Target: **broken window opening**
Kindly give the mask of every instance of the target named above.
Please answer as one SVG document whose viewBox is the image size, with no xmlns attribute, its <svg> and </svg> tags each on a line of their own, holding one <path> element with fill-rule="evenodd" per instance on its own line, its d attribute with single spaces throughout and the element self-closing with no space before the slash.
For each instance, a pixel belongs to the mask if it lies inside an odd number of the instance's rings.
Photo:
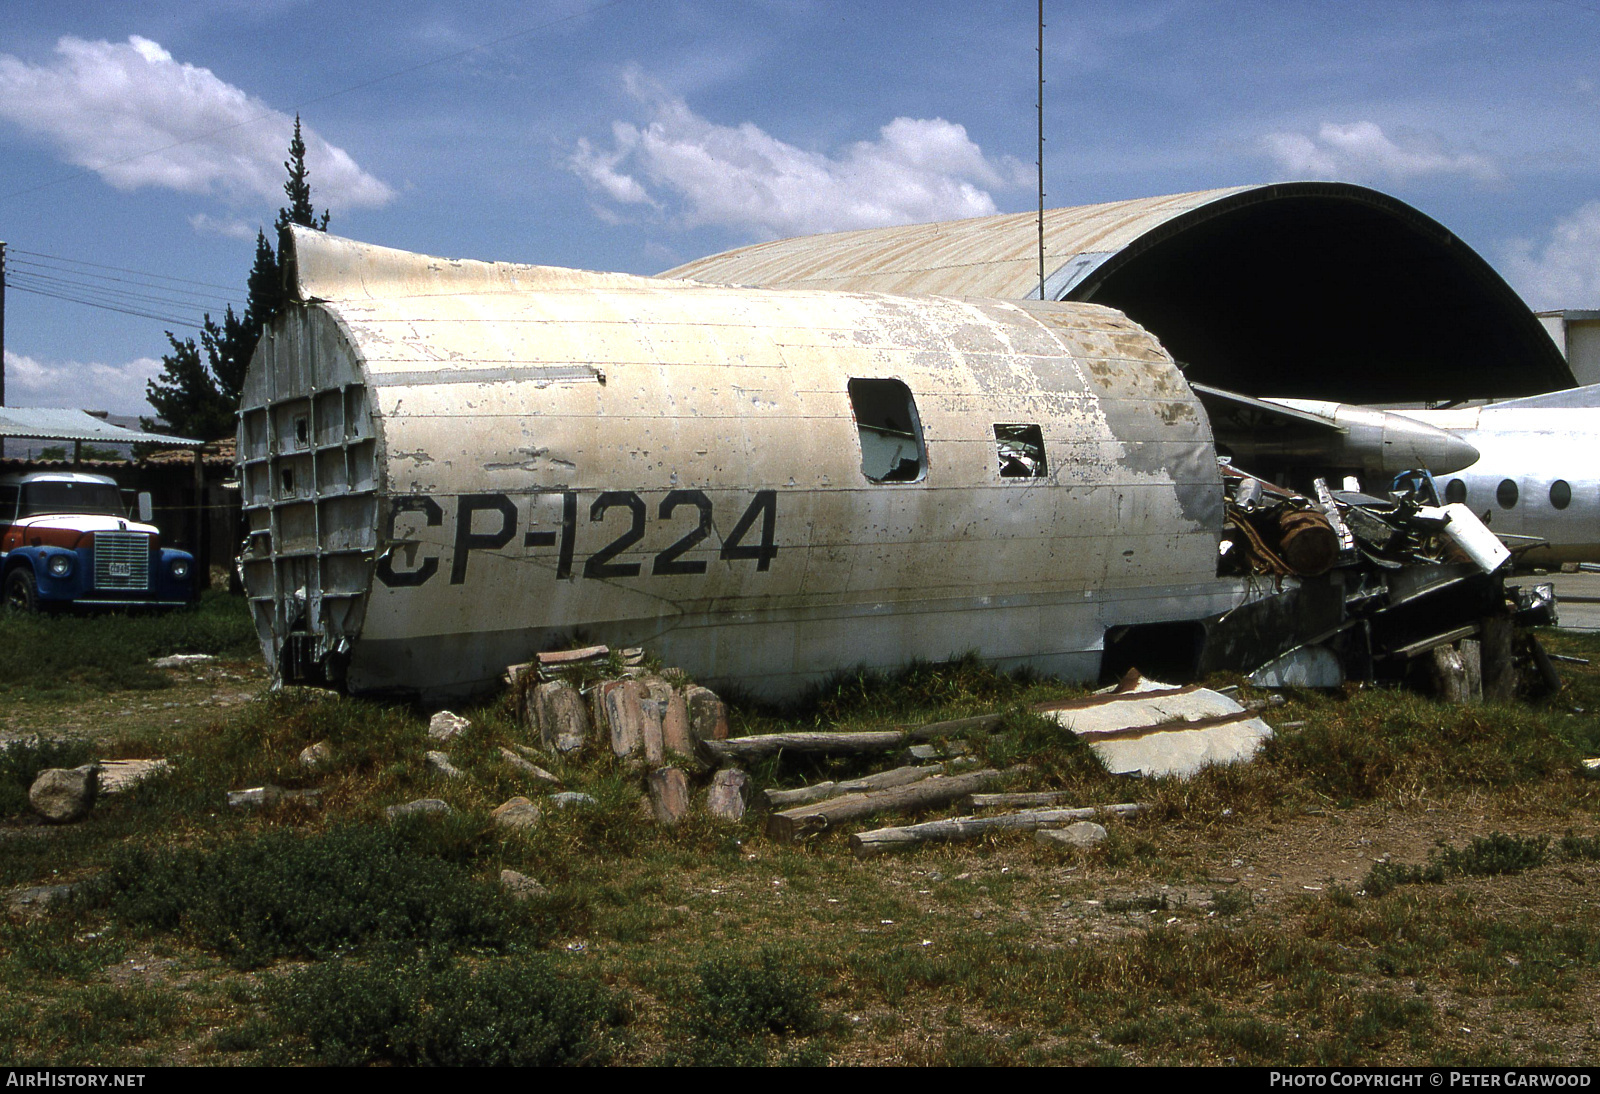
<svg viewBox="0 0 1600 1094">
<path fill-rule="evenodd" d="M 1570 505 L 1572 498 L 1572 491 L 1569 483 L 1558 479 L 1551 484 L 1549 495 L 1551 505 L 1558 510 L 1564 510 Z"/>
<path fill-rule="evenodd" d="M 876 483 L 903 483 L 919 481 L 924 477 L 926 465 L 920 421 L 910 389 L 900 380 L 851 379 L 848 383 L 848 391 L 857 426 L 862 456 L 861 472 L 870 481 Z"/>
<path fill-rule="evenodd" d="M 993 427 L 996 440 L 1000 477 L 1005 478 L 1046 478 L 1048 471 L 1041 427 L 1036 424 L 997 424 Z"/>
<path fill-rule="evenodd" d="M 1444 501 L 1448 504 L 1465 503 L 1467 496 L 1467 489 L 1463 480 L 1458 478 L 1450 480 L 1446 487 Z"/>
<path fill-rule="evenodd" d="M 1509 510 L 1517 504 L 1519 493 L 1518 487 L 1515 481 L 1510 479 L 1503 479 L 1497 488 L 1496 499 L 1501 508 Z"/>
<path fill-rule="evenodd" d="M 294 429 L 297 444 L 303 447 L 309 444 L 309 416 L 297 416 L 294 420 Z"/>
</svg>

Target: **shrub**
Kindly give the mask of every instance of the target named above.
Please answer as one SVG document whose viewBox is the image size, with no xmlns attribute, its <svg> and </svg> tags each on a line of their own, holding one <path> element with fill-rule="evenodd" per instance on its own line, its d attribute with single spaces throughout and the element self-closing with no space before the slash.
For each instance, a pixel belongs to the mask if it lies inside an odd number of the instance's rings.
<svg viewBox="0 0 1600 1094">
<path fill-rule="evenodd" d="M 1425 883 L 1440 884 L 1452 876 L 1488 876 L 1518 873 L 1541 865 L 1546 861 L 1550 841 L 1548 837 L 1518 837 L 1494 831 L 1488 837 L 1474 837 L 1466 847 L 1458 850 L 1443 845 L 1431 854 L 1427 863 L 1418 865 L 1379 862 L 1370 870 L 1363 887 L 1369 895 L 1380 897 L 1392 892 L 1399 885 Z"/>
<path fill-rule="evenodd" d="M 454 948 L 502 949 L 507 945 L 518 921 L 529 921 L 493 884 L 473 880 L 454 864 L 408 852 L 401 836 L 381 828 L 349 826 L 311 837 L 276 832 L 203 851 L 120 851 L 99 886 L 98 896 L 121 920 L 158 929 L 186 932 L 242 968 L 286 956 L 321 958 L 373 943 Z"/>
<path fill-rule="evenodd" d="M 696 971 L 699 983 L 691 998 L 692 1011 L 679 1022 L 688 1035 L 687 1051 L 681 1055 L 669 1052 L 665 1062 L 709 1066 L 760 1066 L 769 1063 L 780 1038 L 790 1035 L 807 1035 L 821 1030 L 824 1015 L 816 998 L 817 984 L 797 973 L 779 953 L 765 949 L 755 962 L 725 956 L 700 963 Z M 808 1046 L 782 1054 L 779 1063 L 816 1063 L 826 1058 L 821 1046 Z"/>
<path fill-rule="evenodd" d="M 400 964 L 358 963 L 338 959 L 294 974 L 269 990 L 269 1008 L 282 1029 L 305 1039 L 317 1057 L 327 1063 L 346 1066 L 376 1061 L 435 1066 L 542 1066 L 603 1063 L 609 1054 L 608 1030 L 622 1024 L 626 1015 L 613 995 L 594 982 L 556 977 L 545 958 L 526 957 L 486 961 L 474 970 L 455 962 L 439 964 L 417 958 Z"/>
</svg>

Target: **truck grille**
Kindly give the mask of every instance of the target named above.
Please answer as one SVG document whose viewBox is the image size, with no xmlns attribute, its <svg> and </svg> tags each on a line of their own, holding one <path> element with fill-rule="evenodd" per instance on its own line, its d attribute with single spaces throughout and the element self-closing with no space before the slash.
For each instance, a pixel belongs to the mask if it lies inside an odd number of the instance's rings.
<svg viewBox="0 0 1600 1094">
<path fill-rule="evenodd" d="M 138 533 L 96 532 L 93 540 L 94 568 L 94 584 L 97 589 L 125 590 L 146 590 L 149 586 L 150 536 Z"/>
</svg>

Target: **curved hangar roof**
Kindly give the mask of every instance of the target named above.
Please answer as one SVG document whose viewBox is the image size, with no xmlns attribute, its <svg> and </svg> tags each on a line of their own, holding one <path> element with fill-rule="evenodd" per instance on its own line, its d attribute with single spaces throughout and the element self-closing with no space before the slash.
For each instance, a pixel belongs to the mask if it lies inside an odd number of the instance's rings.
<svg viewBox="0 0 1600 1094">
<path fill-rule="evenodd" d="M 1525 303 L 1478 254 L 1438 223 L 1401 201 L 1370 189 L 1339 183 L 1290 183 L 1239 187 L 1054 210 L 1045 212 L 1046 296 L 1115 306 L 1155 333 L 1195 380 L 1257 395 L 1338 399 L 1350 402 L 1400 402 L 1530 394 L 1574 386 L 1568 364 Z M 1030 212 L 939 223 L 853 231 L 763 243 L 696 260 L 660 276 L 734 284 L 1006 298 L 1038 298 L 1037 213 Z"/>
</svg>

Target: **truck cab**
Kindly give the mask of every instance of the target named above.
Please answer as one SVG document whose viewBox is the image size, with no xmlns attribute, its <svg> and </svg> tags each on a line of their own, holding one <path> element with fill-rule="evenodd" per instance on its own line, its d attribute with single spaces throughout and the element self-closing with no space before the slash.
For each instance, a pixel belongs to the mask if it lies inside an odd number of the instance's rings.
<svg viewBox="0 0 1600 1094">
<path fill-rule="evenodd" d="M 193 555 L 160 546 L 160 531 L 152 524 L 135 520 L 128 512 L 116 482 L 107 476 L 67 471 L 52 471 L 0 476 L 0 588 L 7 608 L 30 612 L 49 607 L 177 607 L 191 602 L 195 595 Z"/>
</svg>

